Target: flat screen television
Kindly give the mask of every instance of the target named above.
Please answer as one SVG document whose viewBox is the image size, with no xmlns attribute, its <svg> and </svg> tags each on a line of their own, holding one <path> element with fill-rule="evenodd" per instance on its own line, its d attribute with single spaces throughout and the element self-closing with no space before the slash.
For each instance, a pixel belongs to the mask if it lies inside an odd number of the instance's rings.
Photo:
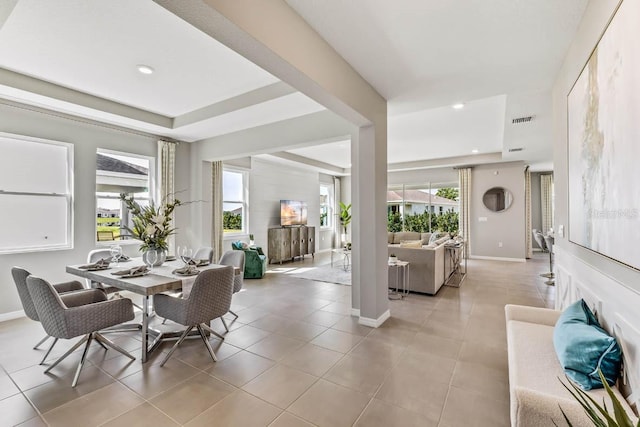
<svg viewBox="0 0 640 427">
<path fill-rule="evenodd" d="M 281 226 L 290 226 L 307 225 L 307 205 L 305 201 L 284 200 L 280 200 Z"/>
</svg>

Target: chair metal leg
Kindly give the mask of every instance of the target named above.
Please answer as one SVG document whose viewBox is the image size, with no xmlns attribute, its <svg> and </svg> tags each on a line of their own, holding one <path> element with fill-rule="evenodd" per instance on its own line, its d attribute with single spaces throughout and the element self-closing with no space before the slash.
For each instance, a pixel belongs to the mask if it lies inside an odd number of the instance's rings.
<svg viewBox="0 0 640 427">
<path fill-rule="evenodd" d="M 92 333 L 88 335 L 87 342 L 85 347 L 80 361 L 78 366 L 72 383 L 72 387 L 76 386 L 82 369 L 86 360 L 86 357 L 88 353 L 89 348 L 94 336 L 94 333 Z"/>
<path fill-rule="evenodd" d="M 205 324 L 201 324 L 201 327 L 205 330 L 223 340 L 226 338 L 215 331 L 209 326 Z"/>
<path fill-rule="evenodd" d="M 34 349 L 38 349 L 38 347 L 44 343 L 44 342 L 50 338 L 50 336 L 49 335 L 45 335 L 45 337 L 38 342 L 33 348 Z"/>
<path fill-rule="evenodd" d="M 234 316 L 235 316 L 236 319 L 239 317 L 238 314 L 237 314 L 231 310 L 229 310 L 229 314 L 230 313 Z"/>
<path fill-rule="evenodd" d="M 45 361 L 54 347 L 58 340 L 58 338 L 54 338 L 54 339 L 40 363 L 40 365 L 43 365 Z"/>
<path fill-rule="evenodd" d="M 184 340 L 194 327 L 192 326 L 188 328 L 184 331 L 184 332 L 180 337 L 176 343 L 171 349 L 167 355 L 163 360 L 160 365 L 160 367 L 164 366 L 164 365 L 168 360 L 176 349 Z"/>
<path fill-rule="evenodd" d="M 229 329 L 225 320 L 223 317 L 220 317 L 221 320 L 226 331 L 227 332 L 229 332 Z"/>
<path fill-rule="evenodd" d="M 203 328 L 201 325 L 196 326 L 199 332 L 201 337 L 205 344 L 210 355 L 214 362 L 217 362 L 217 358 L 211 346 Z"/>
<path fill-rule="evenodd" d="M 86 341 L 88 340 L 90 334 L 85 336 L 81 339 L 63 355 L 59 358 L 51 365 L 43 372 L 47 373 L 54 367 L 67 357 L 72 353 Z"/>
<path fill-rule="evenodd" d="M 133 360 L 135 360 L 135 357 L 133 356 L 128 352 L 120 347 L 116 344 L 99 333 L 95 332 L 97 333 L 94 333 L 94 337 L 98 343 L 100 343 L 104 348 L 104 344 L 119 352 L 124 355 Z"/>
<path fill-rule="evenodd" d="M 103 343 L 96 339 L 96 341 L 106 352 L 108 349 Z"/>
</svg>

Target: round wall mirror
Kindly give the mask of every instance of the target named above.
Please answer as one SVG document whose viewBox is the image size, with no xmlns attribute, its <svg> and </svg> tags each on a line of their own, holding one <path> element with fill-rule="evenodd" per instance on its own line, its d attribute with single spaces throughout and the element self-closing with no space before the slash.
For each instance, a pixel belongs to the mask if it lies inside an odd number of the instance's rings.
<svg viewBox="0 0 640 427">
<path fill-rule="evenodd" d="M 502 187 L 493 187 L 485 192 L 483 196 L 483 203 L 486 208 L 494 212 L 500 212 L 505 210 L 509 208 L 513 201 L 513 197 L 512 193 L 508 190 Z"/>
</svg>

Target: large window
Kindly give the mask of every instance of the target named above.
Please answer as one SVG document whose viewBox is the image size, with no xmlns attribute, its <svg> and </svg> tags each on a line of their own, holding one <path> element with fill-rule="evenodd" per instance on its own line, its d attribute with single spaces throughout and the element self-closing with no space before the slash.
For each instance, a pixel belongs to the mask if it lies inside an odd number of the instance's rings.
<svg viewBox="0 0 640 427">
<path fill-rule="evenodd" d="M 106 242 L 115 240 L 126 241 L 131 239 L 124 226 L 133 227 L 128 211 L 120 199 L 120 193 L 132 195 L 141 206 L 148 206 L 151 200 L 151 180 L 152 158 L 100 149 L 97 151 L 96 172 L 96 240 Z"/>
<path fill-rule="evenodd" d="M 388 216 L 388 231 L 396 232 L 400 231 L 429 232 L 439 231 L 454 234 L 458 233 L 459 192 L 456 183 L 446 183 L 442 184 L 426 183 L 427 184 L 389 186 L 387 194 Z"/>
<path fill-rule="evenodd" d="M 71 248 L 73 243 L 73 216 L 72 212 L 73 182 L 73 149 L 71 144 L 0 133 L 0 201 L 0 253 L 23 252 Z"/>
<path fill-rule="evenodd" d="M 247 190 L 248 185 L 247 180 L 247 173 L 242 171 L 225 168 L 223 171 L 223 226 L 225 234 L 235 234 L 247 233 L 248 227 Z"/>
<path fill-rule="evenodd" d="M 332 219 L 331 208 L 332 204 L 331 195 L 332 193 L 330 185 L 320 184 L 320 228 L 330 228 L 332 225 Z"/>
</svg>

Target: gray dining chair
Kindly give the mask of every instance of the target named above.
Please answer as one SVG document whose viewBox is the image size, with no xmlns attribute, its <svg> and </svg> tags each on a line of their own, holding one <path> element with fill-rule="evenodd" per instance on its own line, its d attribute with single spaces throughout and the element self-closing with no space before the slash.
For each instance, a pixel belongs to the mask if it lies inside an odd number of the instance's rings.
<svg viewBox="0 0 640 427">
<path fill-rule="evenodd" d="M 75 306 L 87 304 L 95 301 L 95 294 L 86 290 L 80 281 L 70 281 L 52 285 L 55 290 L 60 295 L 66 306 Z M 39 317 L 28 289 L 26 280 L 31 274 L 26 269 L 19 267 L 13 267 L 11 271 L 16 288 L 26 316 L 30 319 L 36 321 L 40 321 Z M 52 342 L 41 361 L 40 366 L 44 363 L 59 339 L 54 337 Z M 48 334 L 43 338 L 32 348 L 36 349 L 47 340 L 52 337 Z"/>
<path fill-rule="evenodd" d="M 213 248 L 211 247 L 200 247 L 195 253 L 193 257 L 194 260 L 208 260 L 209 264 L 213 262 Z"/>
<path fill-rule="evenodd" d="M 101 290 L 95 289 L 87 291 L 93 293 L 94 302 L 84 305 L 72 307 L 67 306 L 53 286 L 44 279 L 29 275 L 26 280 L 27 286 L 39 318 L 46 332 L 54 338 L 70 339 L 84 335 L 84 337 L 75 344 L 43 372 L 47 373 L 84 343 L 86 343 L 72 383 L 72 387 L 76 386 L 92 341 L 108 346 L 135 361 L 133 356 L 99 333 L 101 329 L 108 328 L 132 320 L 134 316 L 132 301 L 124 298 L 120 299 L 107 300 L 107 296 Z"/>
<path fill-rule="evenodd" d="M 239 269 L 239 274 L 234 276 L 234 285 L 233 292 L 234 294 L 238 292 L 242 289 L 243 285 L 245 262 L 245 251 L 232 250 L 224 253 L 217 264 L 223 265 L 227 265 L 235 267 Z M 229 331 L 225 319 L 221 318 L 226 331 Z M 238 315 L 231 310 L 228 311 L 237 319 Z"/>
<path fill-rule="evenodd" d="M 542 275 L 550 279 L 544 282 L 546 285 L 553 286 L 555 285 L 553 269 L 553 253 L 554 237 L 551 235 L 544 235 L 544 239 L 549 253 L 549 259 L 550 271 L 548 276 Z"/>
<path fill-rule="evenodd" d="M 101 260 L 101 259 L 105 259 L 112 260 L 110 249 L 96 249 L 90 251 L 87 257 L 87 263 L 92 264 Z M 88 287 L 93 288 L 101 289 L 105 291 L 109 295 L 119 292 L 119 289 L 111 286 L 105 285 L 104 284 L 87 279 Z"/>
<path fill-rule="evenodd" d="M 231 302 L 233 287 L 233 279 L 234 271 L 232 267 L 215 268 L 202 271 L 197 277 L 187 298 L 179 298 L 163 294 L 154 295 L 154 305 L 157 315 L 186 326 L 185 330 L 159 366 L 164 366 L 176 349 L 193 329 L 197 329 L 213 361 L 218 361 L 205 333 L 208 332 L 223 339 L 225 338 L 208 327 L 211 321 L 222 316 L 228 312 Z"/>
</svg>

